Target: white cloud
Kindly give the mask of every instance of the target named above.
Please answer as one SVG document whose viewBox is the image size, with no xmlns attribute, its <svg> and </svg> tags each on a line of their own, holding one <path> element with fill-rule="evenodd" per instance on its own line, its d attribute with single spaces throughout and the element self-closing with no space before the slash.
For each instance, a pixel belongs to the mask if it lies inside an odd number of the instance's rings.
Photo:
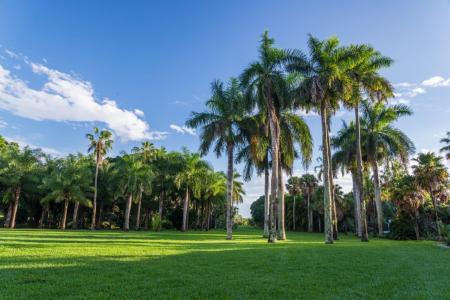
<svg viewBox="0 0 450 300">
<path fill-rule="evenodd" d="M 167 138 L 168 132 L 160 131 L 150 131 L 149 134 L 148 139 L 153 140 L 163 140 Z"/>
<path fill-rule="evenodd" d="M 170 127 L 172 129 L 179 133 L 183 134 L 187 134 L 195 136 L 196 134 L 196 130 L 192 128 L 185 126 L 179 126 L 175 124 L 171 124 Z"/>
<path fill-rule="evenodd" d="M 19 56 L 14 52 L 10 50 L 6 49 L 5 49 L 5 53 L 11 58 L 16 58 Z"/>
<path fill-rule="evenodd" d="M 449 86 L 450 84 L 450 78 L 448 79 L 447 80 L 440 76 L 435 76 L 423 81 L 422 84 L 423 86 L 436 87 L 445 86 Z"/>
<path fill-rule="evenodd" d="M 141 118 L 144 113 L 140 110 L 128 110 L 119 108 L 116 101 L 106 98 L 100 102 L 95 98 L 93 86 L 90 82 L 82 80 L 66 73 L 51 69 L 44 65 L 32 62 L 24 57 L 24 61 L 29 65 L 34 73 L 45 78 L 45 84 L 39 89 L 31 88 L 25 81 L 15 76 L 8 70 L 0 65 L 0 108 L 22 117 L 37 120 L 45 120 L 79 122 L 103 122 L 123 141 L 149 139 L 162 136 L 158 132 L 154 133 L 150 132 L 148 124 Z M 17 57 L 16 53 L 4 51 L 9 55 Z"/>
<path fill-rule="evenodd" d="M 144 116 L 144 112 L 142 110 L 138 109 L 134 109 L 133 112 L 138 116 L 143 117 Z"/>
<path fill-rule="evenodd" d="M 8 123 L 0 119 L 0 129 L 3 128 L 5 128 L 8 124 Z"/>
</svg>

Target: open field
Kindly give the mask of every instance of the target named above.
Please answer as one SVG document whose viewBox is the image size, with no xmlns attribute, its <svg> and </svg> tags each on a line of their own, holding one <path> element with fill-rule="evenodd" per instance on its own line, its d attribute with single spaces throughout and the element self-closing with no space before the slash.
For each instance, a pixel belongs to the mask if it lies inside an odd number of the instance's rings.
<svg viewBox="0 0 450 300">
<path fill-rule="evenodd" d="M 322 234 L 288 233 L 289 240 L 272 245 L 260 237 L 260 232 L 255 230 L 237 230 L 234 241 L 225 241 L 223 231 L 182 233 L 170 231 L 155 233 L 151 232 L 77 231 L 35 230 L 2 230 L 0 232 L 0 289 L 2 299 L 109 298 L 271 298 L 317 298 L 340 299 L 359 298 L 374 299 L 378 298 L 415 299 L 450 299 L 450 251 L 428 241 L 409 241 L 373 240 L 368 243 L 362 243 L 350 236 L 344 237 L 334 245 L 324 245 Z"/>
</svg>

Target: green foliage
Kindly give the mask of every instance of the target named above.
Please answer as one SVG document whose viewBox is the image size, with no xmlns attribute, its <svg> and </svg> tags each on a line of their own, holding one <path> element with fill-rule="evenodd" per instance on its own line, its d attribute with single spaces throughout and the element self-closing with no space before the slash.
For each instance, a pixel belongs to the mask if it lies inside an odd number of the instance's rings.
<svg viewBox="0 0 450 300">
<path fill-rule="evenodd" d="M 264 221 L 264 196 L 261 196 L 255 201 L 251 204 L 250 209 L 252 219 L 255 225 L 261 228 L 263 227 Z"/>
<path fill-rule="evenodd" d="M 161 230 L 163 225 L 163 223 L 158 214 L 154 214 L 152 215 L 151 224 L 151 229 L 156 232 Z"/>
</svg>

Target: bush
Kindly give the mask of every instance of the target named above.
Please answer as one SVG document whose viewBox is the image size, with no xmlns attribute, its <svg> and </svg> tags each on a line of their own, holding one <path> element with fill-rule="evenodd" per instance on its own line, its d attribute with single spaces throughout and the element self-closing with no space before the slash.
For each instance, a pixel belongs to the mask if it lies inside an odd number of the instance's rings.
<svg viewBox="0 0 450 300">
<path fill-rule="evenodd" d="M 397 240 L 401 240 L 416 239 L 416 237 L 413 224 L 410 217 L 404 214 L 400 214 L 400 215 L 396 217 L 392 223 L 391 231 L 390 232 L 388 236 L 389 238 Z"/>
<path fill-rule="evenodd" d="M 160 231 L 162 227 L 162 223 L 163 223 L 159 216 L 159 214 L 156 214 L 152 216 L 151 223 L 151 229 L 154 231 Z"/>
<path fill-rule="evenodd" d="M 440 222 L 439 226 L 440 226 L 442 237 L 444 242 L 449 246 L 450 246 L 450 226 L 449 224 L 445 224 L 441 222 Z"/>
</svg>

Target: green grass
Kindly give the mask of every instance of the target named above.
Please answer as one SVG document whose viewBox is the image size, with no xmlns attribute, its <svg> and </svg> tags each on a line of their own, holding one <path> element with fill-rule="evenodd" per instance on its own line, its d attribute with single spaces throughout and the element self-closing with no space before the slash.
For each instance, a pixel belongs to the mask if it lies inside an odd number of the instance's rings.
<svg viewBox="0 0 450 300">
<path fill-rule="evenodd" d="M 239 230 L 235 232 L 233 241 L 224 241 L 225 233 L 221 231 L 184 233 L 169 231 L 157 233 L 148 232 L 82 231 L 29 230 L 0 230 L 0 299 L 29 299 L 84 298 L 107 299 L 140 298 L 154 299 L 159 298 L 263 298 L 284 299 L 289 298 L 324 299 L 450 299 L 450 250 L 437 246 L 435 242 L 423 241 L 408 241 L 372 240 L 368 243 L 362 243 L 349 235 L 332 245 L 324 245 L 322 234 L 288 233 L 288 240 L 274 245 L 267 244 L 257 230 Z"/>
</svg>

